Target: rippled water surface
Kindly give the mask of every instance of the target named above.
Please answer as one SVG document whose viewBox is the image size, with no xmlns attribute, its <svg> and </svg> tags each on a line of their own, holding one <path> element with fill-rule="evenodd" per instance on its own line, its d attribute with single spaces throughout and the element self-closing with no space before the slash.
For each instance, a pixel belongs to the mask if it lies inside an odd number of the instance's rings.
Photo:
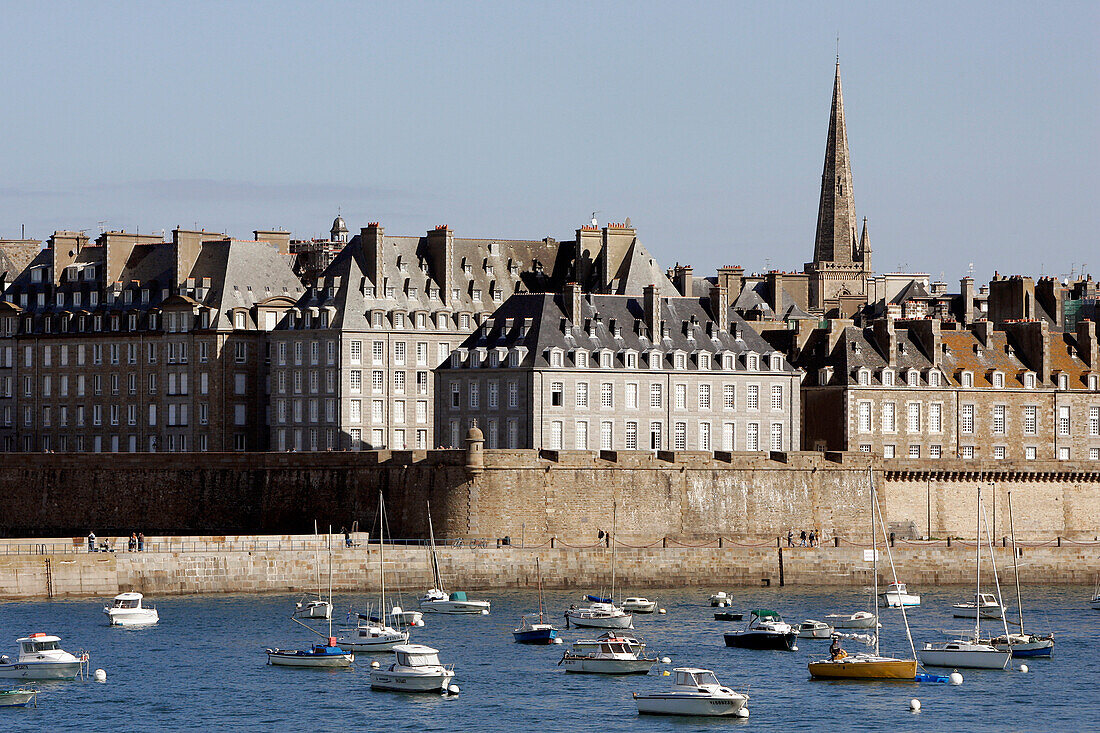
<svg viewBox="0 0 1100 733">
<path fill-rule="evenodd" d="M 1031 672 L 963 670 L 964 685 L 810 681 L 805 663 L 825 652 L 828 641 L 800 640 L 796 653 L 725 648 L 721 633 L 739 624 L 715 621 L 706 598 L 718 588 L 646 590 L 668 614 L 635 617 L 636 634 L 673 663 L 646 676 L 619 677 L 568 674 L 556 665 L 565 646 L 533 647 L 514 644 L 511 633 L 521 613 L 535 609 L 537 595 L 525 590 L 470 595 L 492 599 L 492 615 L 481 617 L 427 616 L 427 626 L 413 630 L 413 640 L 439 648 L 444 662 L 455 663 L 461 694 L 455 698 L 370 691 L 368 655 L 359 655 L 351 670 L 323 671 L 268 667 L 264 647 L 306 645 L 317 638 L 288 619 L 295 597 L 274 595 L 189 596 L 154 599 L 163 621 L 143 631 L 108 628 L 100 600 L 0 603 L 0 651 L 15 656 L 15 638 L 36 631 L 59 634 L 67 651 L 90 650 L 93 667 L 107 670 L 107 682 L 42 683 L 38 709 L 0 709 L 0 727 L 12 730 L 172 730 L 203 726 L 221 730 L 568 731 L 599 729 L 622 731 L 706 731 L 731 727 L 739 730 L 900 731 L 953 730 L 985 731 L 1097 729 L 1100 612 L 1088 609 L 1092 587 L 1048 586 L 1024 588 L 1029 629 L 1056 634 L 1055 658 L 1026 660 Z M 713 668 L 722 682 L 751 695 L 748 720 L 638 717 L 630 692 L 663 690 L 669 683 L 658 671 L 675 665 Z M 735 610 L 773 607 L 791 622 L 867 607 L 859 589 L 791 588 L 732 589 Z M 966 629 L 968 622 L 950 617 L 950 604 L 964 599 L 967 588 L 915 588 L 924 605 L 909 612 L 916 643 L 942 639 L 940 629 Z M 884 652 L 908 652 L 899 611 L 884 610 Z M 544 598 L 560 626 L 562 612 L 582 591 L 550 591 Z M 363 607 L 368 596 L 343 594 L 334 598 L 340 622 L 349 606 Z M 567 642 L 594 632 L 562 631 Z M 909 713 L 910 698 L 923 702 L 920 714 Z"/>
</svg>

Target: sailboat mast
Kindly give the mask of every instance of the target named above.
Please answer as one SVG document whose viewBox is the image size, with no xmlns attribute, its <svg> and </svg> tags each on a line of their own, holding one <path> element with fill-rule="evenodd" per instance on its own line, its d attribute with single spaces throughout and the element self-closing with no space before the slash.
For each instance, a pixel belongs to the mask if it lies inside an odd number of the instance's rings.
<svg viewBox="0 0 1100 733">
<path fill-rule="evenodd" d="M 379 568 L 381 595 L 380 598 L 380 616 L 382 627 L 386 626 L 387 607 L 385 598 L 384 551 L 384 499 L 380 490 L 379 495 L 379 541 L 380 561 Z"/>
<path fill-rule="evenodd" d="M 544 624 L 543 611 L 543 602 L 541 584 L 541 572 L 539 558 L 536 556 L 536 563 L 537 577 L 539 600 L 539 622 Z"/>
<path fill-rule="evenodd" d="M 332 529 L 330 524 L 327 538 L 328 544 L 329 567 L 328 590 L 328 602 L 329 606 L 328 621 L 329 637 L 332 638 L 332 559 L 331 536 Z"/>
<path fill-rule="evenodd" d="M 440 591 L 444 591 L 434 541 L 434 531 L 430 511 L 430 502 L 427 502 L 427 513 L 429 522 L 430 542 L 430 548 L 435 584 Z"/>
<path fill-rule="evenodd" d="M 610 597 L 613 606 L 615 599 L 616 575 L 616 555 L 617 533 L 617 501 L 613 501 L 613 527 L 611 539 L 612 557 L 612 574 L 611 593 Z"/>
<path fill-rule="evenodd" d="M 877 611 L 878 583 L 877 558 L 877 539 L 875 523 L 876 507 L 876 494 L 873 482 L 873 476 L 869 468 L 869 488 L 871 503 L 871 521 L 872 543 L 873 571 L 873 587 L 872 602 L 875 626 L 874 627 L 875 653 L 877 657 L 880 651 L 879 644 L 878 616 Z"/>
<path fill-rule="evenodd" d="M 981 615 L 980 592 L 980 568 L 981 534 L 981 518 L 982 514 L 981 493 L 981 484 L 978 482 L 977 489 L 976 534 L 976 582 L 975 607 L 975 631 L 974 636 L 975 640 L 980 639 L 980 621 Z"/>
<path fill-rule="evenodd" d="M 1010 529 L 1012 537 L 1013 549 L 1013 563 L 1019 615 L 1020 634 L 1024 635 L 1024 625 L 1022 605 L 1022 600 L 1018 570 L 1016 542 L 1011 498 L 1012 492 L 1008 491 L 1008 501 L 1010 520 Z"/>
</svg>

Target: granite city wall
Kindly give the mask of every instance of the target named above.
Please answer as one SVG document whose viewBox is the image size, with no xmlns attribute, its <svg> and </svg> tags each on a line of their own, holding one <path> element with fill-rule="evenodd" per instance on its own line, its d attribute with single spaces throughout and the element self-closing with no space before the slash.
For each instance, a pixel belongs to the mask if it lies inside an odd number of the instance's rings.
<svg viewBox="0 0 1100 733">
<path fill-rule="evenodd" d="M 1008 492 L 1012 493 L 1013 515 L 1020 540 L 1092 539 L 1100 537 L 1100 467 L 1089 463 L 978 461 L 883 461 L 861 453 L 586 452 L 562 451 L 451 450 L 317 453 L 191 454 L 6 454 L 0 457 L 0 492 L 6 509 L 0 515 L 0 537 L 31 537 L 141 532 L 147 535 L 190 534 L 308 533 L 331 526 L 376 530 L 378 495 L 385 496 L 390 538 L 427 538 L 429 504 L 437 538 L 508 538 L 533 546 L 554 540 L 565 545 L 590 546 L 614 525 L 623 544 L 645 547 L 669 538 L 688 545 L 725 539 L 748 544 L 772 541 L 791 530 L 818 528 L 825 537 L 865 543 L 870 532 L 869 477 L 874 475 L 888 526 L 900 537 L 974 537 L 977 487 L 983 487 L 991 532 L 998 538 L 1008 534 Z"/>
</svg>

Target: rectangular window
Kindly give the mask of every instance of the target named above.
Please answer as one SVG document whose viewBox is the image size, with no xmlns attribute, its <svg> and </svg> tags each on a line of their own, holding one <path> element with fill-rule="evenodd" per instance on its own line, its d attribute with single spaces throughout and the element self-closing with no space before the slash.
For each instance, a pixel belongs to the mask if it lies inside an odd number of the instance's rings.
<svg viewBox="0 0 1100 733">
<path fill-rule="evenodd" d="M 1069 406 L 1058 406 L 1058 436 L 1069 436 L 1071 424 L 1070 421 L 1070 410 Z"/>
<path fill-rule="evenodd" d="M 416 347 L 416 366 L 426 366 L 427 364 L 428 344 L 425 342 L 417 342 Z"/>
<path fill-rule="evenodd" d="M 453 381 L 450 383 L 451 389 L 451 401 L 450 405 L 451 409 L 458 409 L 461 403 L 460 394 L 460 386 L 458 382 Z"/>
<path fill-rule="evenodd" d="M 602 421 L 600 425 L 600 450 L 612 450 L 613 446 L 613 423 L 610 421 Z"/>
<path fill-rule="evenodd" d="M 759 385 L 751 384 L 747 386 L 747 409 L 752 410 L 759 410 Z"/>
<path fill-rule="evenodd" d="M 1025 435 L 1037 435 L 1037 406 L 1024 406 L 1024 414 L 1023 427 Z"/>
<path fill-rule="evenodd" d="M 353 399 L 350 402 L 349 421 L 353 423 L 361 423 L 362 414 L 361 410 L 362 406 L 361 400 Z"/>
<path fill-rule="evenodd" d="M 575 400 L 577 408 L 589 408 L 589 395 L 588 391 L 589 385 L 587 382 L 578 382 L 576 385 L 576 391 Z"/>
<path fill-rule="evenodd" d="M 863 433 L 871 433 L 871 417 L 872 403 L 869 401 L 860 401 L 858 404 L 858 432 Z"/>
<path fill-rule="evenodd" d="M 654 383 L 650 385 L 651 399 L 651 409 L 658 409 L 662 407 L 663 400 L 662 385 L 659 383 Z"/>
<path fill-rule="evenodd" d="M 930 446 L 929 450 L 929 454 L 930 458 L 937 459 L 942 458 L 942 446 L 937 444 Z"/>
<path fill-rule="evenodd" d="M 724 384 L 723 389 L 724 409 L 734 409 L 735 405 L 735 386 L 732 384 Z"/>
<path fill-rule="evenodd" d="M 1035 460 L 1037 456 L 1037 448 L 1034 446 L 1025 447 L 1025 460 Z"/>
<path fill-rule="evenodd" d="M 510 381 L 507 383 L 508 401 L 508 407 L 513 409 L 518 407 L 518 382 L 514 381 Z"/>
<path fill-rule="evenodd" d="M 1089 459 L 1095 461 L 1100 459 L 1100 448 L 1089 448 Z"/>
<path fill-rule="evenodd" d="M 735 450 L 735 438 L 736 434 L 735 427 L 735 423 L 727 422 L 723 423 L 722 444 L 722 450 L 729 451 Z"/>
<path fill-rule="evenodd" d="M 675 409 L 680 410 L 686 409 L 686 394 L 687 388 L 685 384 L 676 384 L 674 387 L 674 403 Z"/>
<path fill-rule="evenodd" d="M 708 422 L 701 422 L 698 427 L 699 429 L 698 437 L 699 441 L 699 450 L 704 451 L 712 451 L 711 440 L 711 424 Z"/>
<path fill-rule="evenodd" d="M 471 381 L 469 387 L 469 407 L 472 409 L 479 409 L 480 405 L 480 386 L 478 381 Z"/>
<path fill-rule="evenodd" d="M 350 392 L 357 394 L 362 392 L 362 372 L 359 370 L 351 370 L 349 374 L 349 383 Z"/>
<path fill-rule="evenodd" d="M 376 393 L 380 393 L 384 391 L 384 372 L 381 370 L 373 370 L 371 373 L 371 382 L 372 392 Z"/>
<path fill-rule="evenodd" d="M 638 399 L 639 387 L 637 383 L 627 383 L 625 386 L 625 393 L 626 409 L 638 409 Z"/>
<path fill-rule="evenodd" d="M 682 422 L 676 422 L 674 425 L 674 450 L 682 451 L 687 449 L 686 423 Z"/>
<path fill-rule="evenodd" d="M 964 404 L 962 407 L 962 414 L 960 422 L 961 424 L 960 429 L 963 434 L 974 434 L 974 410 L 975 406 L 972 404 Z"/>
<path fill-rule="evenodd" d="M 907 404 L 907 431 L 910 433 L 919 433 L 921 426 L 921 403 L 911 402 Z"/>
<path fill-rule="evenodd" d="M 1058 460 L 1070 460 L 1070 447 L 1058 447 Z"/>
<path fill-rule="evenodd" d="M 663 450 L 663 427 L 661 422 L 654 421 L 650 423 L 650 450 Z"/>
<path fill-rule="evenodd" d="M 779 451 L 783 450 L 783 423 L 772 423 L 771 428 L 771 450 L 775 451 Z"/>
<path fill-rule="evenodd" d="M 549 448 L 552 450 L 561 450 L 562 443 L 563 425 L 563 421 L 552 421 L 550 427 L 550 431 Z"/>
<path fill-rule="evenodd" d="M 392 422 L 395 424 L 404 424 L 406 421 L 406 402 L 403 400 L 396 400 L 393 404 Z"/>
<path fill-rule="evenodd" d="M 1006 446 L 995 446 L 993 450 L 994 458 L 996 460 L 1005 460 L 1007 453 Z"/>
<path fill-rule="evenodd" d="M 746 425 L 746 450 L 751 451 L 760 451 L 759 430 L 759 423 L 751 422 Z"/>
<path fill-rule="evenodd" d="M 362 341 L 350 341 L 349 354 L 350 363 L 357 365 L 361 363 L 361 353 Z"/>
<path fill-rule="evenodd" d="M 921 447 L 919 444 L 911 444 L 909 447 L 909 458 L 920 458 Z"/>
<path fill-rule="evenodd" d="M 428 402 L 425 400 L 420 400 L 416 402 L 415 409 L 415 419 L 418 424 L 424 424 L 428 422 Z"/>
<path fill-rule="evenodd" d="M 638 450 L 638 445 L 637 441 L 638 435 L 638 423 L 634 421 L 628 421 L 626 425 L 625 446 L 626 450 Z"/>
<path fill-rule="evenodd" d="M 384 362 L 384 341 L 374 341 L 372 344 L 372 364 L 377 365 L 382 365 Z"/>
<path fill-rule="evenodd" d="M 384 422 L 384 414 L 385 404 L 384 400 L 376 399 L 371 401 L 371 421 L 375 424 L 380 424 Z"/>
<path fill-rule="evenodd" d="M 606 382 L 601 384 L 600 391 L 600 403 L 602 408 L 613 408 L 613 383 Z"/>
<path fill-rule="evenodd" d="M 1089 408 L 1088 427 L 1088 432 L 1089 436 L 1094 437 L 1100 436 L 1100 407 L 1094 406 Z"/>
<path fill-rule="evenodd" d="M 406 362 L 406 342 L 396 342 L 393 344 L 394 358 L 394 364 L 400 366 L 404 366 Z"/>
<path fill-rule="evenodd" d="M 772 385 L 771 392 L 771 410 L 783 410 L 783 385 Z"/>
<path fill-rule="evenodd" d="M 552 407 L 559 407 L 563 406 L 563 383 L 559 382 L 555 382 L 551 384 L 550 393 L 550 402 Z"/>
<path fill-rule="evenodd" d="M 997 435 L 1004 435 L 1006 430 L 1006 424 L 1005 415 L 1006 407 L 1003 405 L 993 405 L 993 433 Z"/>
<path fill-rule="evenodd" d="M 974 446 L 970 445 L 962 446 L 961 450 L 962 452 L 962 458 L 967 459 L 973 459 L 975 454 L 974 451 Z"/>
<path fill-rule="evenodd" d="M 499 383 L 495 380 L 490 380 L 487 385 L 488 389 L 488 409 L 498 409 L 499 405 Z"/>
<path fill-rule="evenodd" d="M 882 419 L 881 428 L 884 433 L 896 433 L 896 404 L 893 402 L 886 402 L 882 404 Z"/>
<path fill-rule="evenodd" d="M 929 406 L 929 432 L 935 434 L 942 433 L 942 403 L 931 403 Z"/>
<path fill-rule="evenodd" d="M 883 457 L 889 459 L 895 458 L 896 446 L 891 444 L 887 444 L 883 446 Z"/>
<path fill-rule="evenodd" d="M 575 425 L 575 450 L 588 450 L 588 423 L 584 421 L 577 421 Z"/>
<path fill-rule="evenodd" d="M 402 371 L 395 371 L 393 374 L 394 380 L 393 378 L 394 394 L 404 394 L 406 385 L 406 372 Z"/>
</svg>

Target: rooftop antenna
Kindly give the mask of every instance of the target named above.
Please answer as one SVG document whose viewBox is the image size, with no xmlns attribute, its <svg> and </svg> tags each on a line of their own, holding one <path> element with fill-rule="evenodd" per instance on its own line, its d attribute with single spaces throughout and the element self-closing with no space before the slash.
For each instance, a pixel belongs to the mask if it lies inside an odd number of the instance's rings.
<svg viewBox="0 0 1100 733">
<path fill-rule="evenodd" d="M 603 212 L 599 211 L 593 211 L 591 215 L 591 226 L 595 227 L 598 226 L 596 215 Z"/>
<path fill-rule="evenodd" d="M 836 63 L 839 64 L 839 31 L 836 36 Z"/>
<path fill-rule="evenodd" d="M 973 276 L 974 267 L 974 263 L 972 262 L 971 261 L 968 265 L 968 276 L 972 278 Z"/>
<path fill-rule="evenodd" d="M 105 225 L 108 223 L 108 220 L 102 220 L 97 222 L 97 225 L 99 229 L 100 234 L 104 233 L 106 229 Z"/>
</svg>

